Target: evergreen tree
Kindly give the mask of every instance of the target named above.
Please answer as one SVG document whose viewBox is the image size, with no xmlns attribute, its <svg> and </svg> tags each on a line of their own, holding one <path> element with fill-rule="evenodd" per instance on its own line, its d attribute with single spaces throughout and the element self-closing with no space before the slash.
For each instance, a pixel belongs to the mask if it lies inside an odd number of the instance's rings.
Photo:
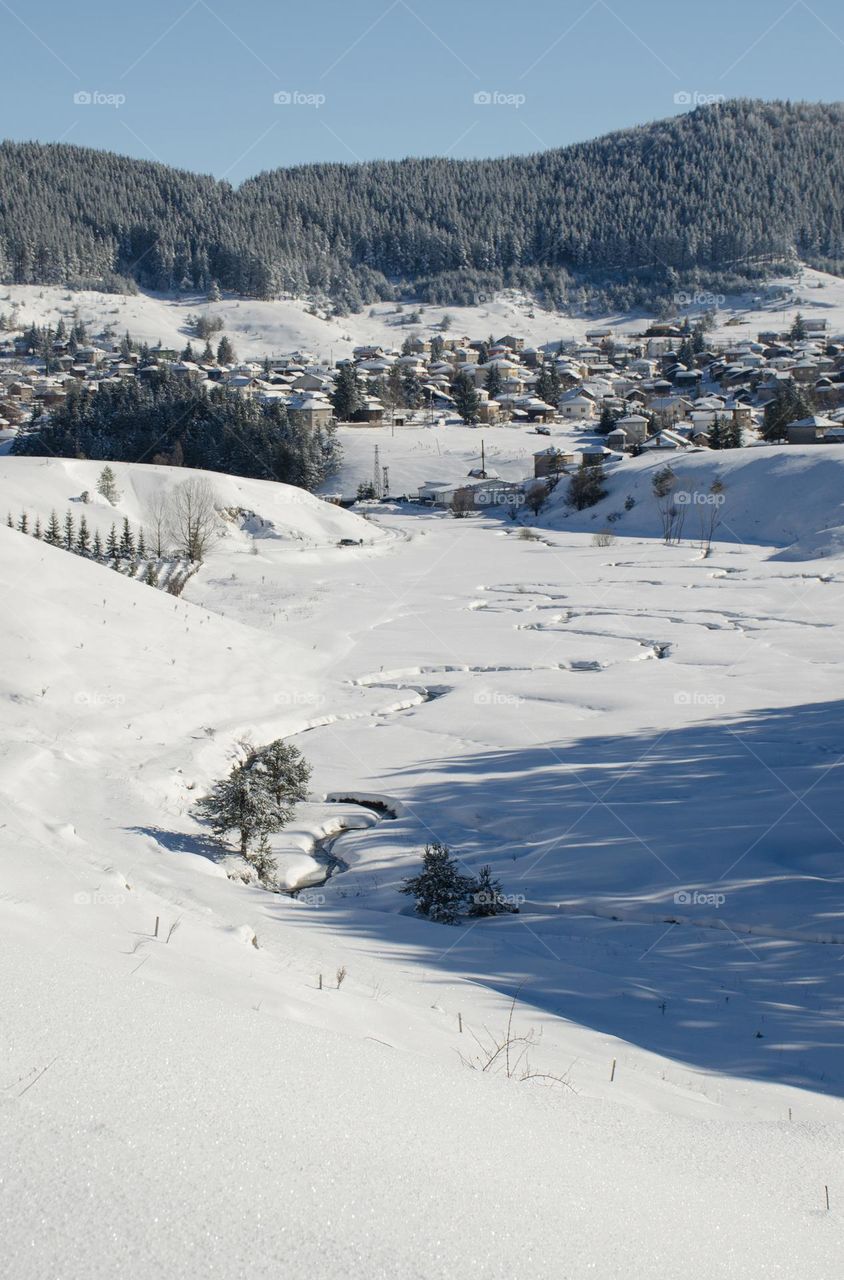
<svg viewBox="0 0 844 1280">
<path fill-rule="evenodd" d="M 41 522 L 40 517 L 36 517 L 34 529 L 34 537 L 38 540 L 42 540 L 42 526 Z"/>
<path fill-rule="evenodd" d="M 497 399 L 502 392 L 503 382 L 499 366 L 493 362 L 489 367 L 486 374 L 484 385 L 491 399 Z"/>
<path fill-rule="evenodd" d="M 261 777 L 279 812 L 285 813 L 284 824 L 292 817 L 295 804 L 307 798 L 307 787 L 312 770 L 297 748 L 279 739 L 251 753 L 247 766 Z"/>
<path fill-rule="evenodd" d="M 124 517 L 123 522 L 119 546 L 119 553 L 122 558 L 131 559 L 135 557 L 135 544 L 128 518 Z"/>
<path fill-rule="evenodd" d="M 518 913 L 518 907 L 505 896 L 500 882 L 492 876 L 491 866 L 483 866 L 471 890 L 468 916 L 478 918 L 510 913 Z"/>
<path fill-rule="evenodd" d="M 103 546 L 101 536 L 98 530 L 96 530 L 94 536 L 92 546 L 92 555 L 94 559 L 99 560 L 103 559 Z"/>
<path fill-rule="evenodd" d="M 598 425 L 596 429 L 599 434 L 606 435 L 613 430 L 618 419 L 618 412 L 606 404 L 602 408 Z"/>
<path fill-rule="evenodd" d="M 798 312 L 790 329 L 789 334 L 791 340 L 796 343 L 806 341 L 807 337 L 807 328 L 802 314 Z"/>
<path fill-rule="evenodd" d="M 22 512 L 18 522 L 18 530 L 24 534 L 28 533 L 29 528 L 27 512 Z"/>
<path fill-rule="evenodd" d="M 401 893 L 415 897 L 416 912 L 439 923 L 455 924 L 461 911 L 465 908 L 475 883 L 471 878 L 460 873 L 457 862 L 451 855 L 448 847 L 438 840 L 425 847 L 423 858 L 423 871 L 416 876 L 405 879 L 400 889 Z"/>
<path fill-rule="evenodd" d="M 452 387 L 452 393 L 457 411 L 464 423 L 469 424 L 477 423 L 479 419 L 481 401 L 470 374 L 464 371 L 457 376 Z"/>
<path fill-rule="evenodd" d="M 708 432 L 708 447 L 714 450 L 719 450 L 725 448 L 723 427 L 721 417 L 716 414 Z"/>
<path fill-rule="evenodd" d="M 340 367 L 331 398 L 335 415 L 338 421 L 351 421 L 360 408 L 362 403 L 357 374 L 353 364 L 345 364 Z"/>
<path fill-rule="evenodd" d="M 778 387 L 774 397 L 764 408 L 762 434 L 766 441 L 778 441 L 786 438 L 786 429 L 789 424 L 812 415 L 813 408 L 809 399 L 793 380 L 789 380 Z"/>
<path fill-rule="evenodd" d="M 417 409 L 423 404 L 423 387 L 419 376 L 412 368 L 404 367 L 401 372 L 402 390 L 402 398 L 404 406 L 411 411 Z"/>
<path fill-rule="evenodd" d="M 557 408 L 562 390 L 559 375 L 555 363 L 546 361 L 542 366 L 536 385 L 536 393 L 539 399 Z"/>
<path fill-rule="evenodd" d="M 159 572 L 156 566 L 152 562 L 148 562 L 142 576 L 142 582 L 148 585 L 155 587 L 159 586 Z"/>
<path fill-rule="evenodd" d="M 568 489 L 567 500 L 568 504 L 576 510 L 583 510 L 594 505 L 607 495 L 603 465 L 587 464 L 581 464 L 571 476 Z"/>
<path fill-rule="evenodd" d="M 112 523 L 106 544 L 106 551 L 108 558 L 115 560 L 119 558 L 120 552 L 120 547 L 116 531 L 116 527 Z"/>
<path fill-rule="evenodd" d="M 228 337 L 224 335 L 220 340 L 217 350 L 217 363 L 224 366 L 234 364 L 237 358 L 233 344 Z"/>
<path fill-rule="evenodd" d="M 223 838 L 230 831 L 237 831 L 242 855 L 248 856 L 253 845 L 272 833 L 282 829 L 292 817 L 294 804 L 306 794 L 305 785 L 310 771 L 295 748 L 279 751 L 280 743 L 272 743 L 261 751 L 253 752 L 245 763 L 235 764 L 227 778 L 214 784 L 210 793 L 194 805 L 197 816 L 208 822 L 217 838 Z"/>
<path fill-rule="evenodd" d="M 6 523 L 8 528 L 15 529 L 15 524 L 12 517 L 11 512 L 7 512 L 7 519 Z"/>
<path fill-rule="evenodd" d="M 44 540 L 51 546 L 60 546 L 62 541 L 61 529 L 56 512 L 52 510 L 45 534 Z"/>
<path fill-rule="evenodd" d="M 76 542 L 76 550 L 78 554 L 85 556 L 89 553 L 91 541 L 90 531 L 84 513 L 81 517 Z"/>
<path fill-rule="evenodd" d="M 146 559 L 147 555 L 147 549 L 144 531 L 141 527 L 139 531 L 137 541 L 137 555 L 139 559 Z"/>
<path fill-rule="evenodd" d="M 118 490 L 114 473 L 111 467 L 106 465 L 100 473 L 97 483 L 97 491 L 103 497 L 112 505 L 116 505 L 120 498 L 120 494 Z"/>
<path fill-rule="evenodd" d="M 76 536 L 72 511 L 67 510 L 64 522 L 64 530 L 63 545 L 66 550 L 71 551 L 75 548 Z"/>
</svg>

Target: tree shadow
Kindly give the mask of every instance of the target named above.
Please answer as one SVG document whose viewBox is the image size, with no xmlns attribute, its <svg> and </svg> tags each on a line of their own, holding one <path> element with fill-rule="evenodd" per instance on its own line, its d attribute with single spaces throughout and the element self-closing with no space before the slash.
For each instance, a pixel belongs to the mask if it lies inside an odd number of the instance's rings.
<svg viewBox="0 0 844 1280">
<path fill-rule="evenodd" d="M 379 944 L 408 948 L 446 983 L 460 973 L 565 1018 L 702 1069 L 844 1094 L 844 702 L 830 702 L 761 710 L 749 717 L 709 718 L 675 729 L 497 750 L 428 761 L 384 778 L 383 787 L 436 829 L 472 871 L 488 861 L 508 892 L 525 896 L 520 914 L 451 928 L 380 911 L 328 907 L 325 917 L 312 913 L 300 927 L 344 928 Z"/>
<path fill-rule="evenodd" d="M 154 826 L 132 826 L 124 829 L 132 833 L 150 837 L 168 851 L 176 853 L 189 853 L 204 857 L 214 862 L 220 862 L 231 852 L 208 835 L 172 831 Z"/>
</svg>

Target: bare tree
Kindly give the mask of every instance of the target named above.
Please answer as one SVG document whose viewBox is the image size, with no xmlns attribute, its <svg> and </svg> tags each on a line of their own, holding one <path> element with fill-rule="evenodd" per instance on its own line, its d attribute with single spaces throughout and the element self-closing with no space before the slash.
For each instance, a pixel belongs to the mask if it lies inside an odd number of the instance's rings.
<svg viewBox="0 0 844 1280">
<path fill-rule="evenodd" d="M 170 514 L 170 504 L 167 494 L 163 491 L 154 495 L 147 503 L 148 526 L 147 531 L 149 535 L 150 551 L 160 560 L 166 553 L 168 531 L 171 523 Z"/>
<path fill-rule="evenodd" d="M 712 484 L 706 497 L 706 502 L 699 506 L 699 514 L 701 538 L 701 549 L 704 559 L 709 556 L 714 535 L 722 520 L 722 509 L 726 499 L 725 492 L 725 487 L 721 481 L 716 479 Z"/>
<path fill-rule="evenodd" d="M 202 561 L 216 538 L 218 530 L 217 498 L 214 489 L 205 478 L 194 477 L 183 482 L 173 491 L 169 515 L 169 531 L 181 554 L 191 561 Z"/>
</svg>

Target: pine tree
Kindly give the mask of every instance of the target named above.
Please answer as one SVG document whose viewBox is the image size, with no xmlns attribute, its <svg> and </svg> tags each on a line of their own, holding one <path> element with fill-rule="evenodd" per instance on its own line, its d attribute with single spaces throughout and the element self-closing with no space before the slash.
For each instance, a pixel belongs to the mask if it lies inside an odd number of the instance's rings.
<svg viewBox="0 0 844 1280">
<path fill-rule="evenodd" d="M 220 340 L 217 350 L 217 362 L 221 365 L 232 365 L 236 360 L 236 355 L 234 347 L 229 338 L 224 335 Z"/>
<path fill-rule="evenodd" d="M 76 550 L 78 554 L 85 556 L 89 554 L 91 541 L 90 532 L 84 513 L 81 517 L 76 542 Z"/>
<path fill-rule="evenodd" d="M 120 494 L 118 490 L 114 473 L 110 466 L 106 465 L 102 470 L 98 478 L 97 485 L 97 491 L 103 497 L 112 505 L 116 505 L 120 498 Z"/>
<path fill-rule="evenodd" d="M 295 804 L 307 798 L 307 786 L 312 770 L 296 747 L 278 739 L 251 754 L 247 763 L 249 768 L 261 776 L 269 792 L 279 809 L 286 814 L 285 823 L 292 817 Z"/>
<path fill-rule="evenodd" d="M 404 367 L 401 374 L 403 404 L 407 409 L 412 410 L 419 408 L 423 400 L 423 388 L 419 376 L 412 368 Z"/>
<path fill-rule="evenodd" d="M 361 398 L 357 374 L 353 365 L 348 363 L 341 366 L 337 376 L 331 398 L 336 418 L 340 421 L 351 421 L 361 406 Z"/>
<path fill-rule="evenodd" d="M 445 844 L 436 841 L 424 848 L 422 873 L 404 880 L 399 892 L 415 897 L 417 910 L 421 915 L 440 923 L 455 924 L 466 903 L 475 883 L 471 878 L 461 874 L 456 861 Z"/>
<path fill-rule="evenodd" d="M 798 312 L 789 332 L 790 339 L 794 342 L 802 342 L 807 340 L 807 328 L 802 314 Z"/>
<path fill-rule="evenodd" d="M 128 518 L 124 516 L 119 547 L 119 551 L 122 558 L 130 559 L 134 558 L 135 552 L 135 546 L 133 537 Z"/>
<path fill-rule="evenodd" d="M 572 475 L 569 484 L 566 502 L 576 510 L 583 510 L 594 505 L 606 496 L 605 475 L 603 466 L 599 464 L 581 464 Z"/>
<path fill-rule="evenodd" d="M 63 543 L 65 550 L 72 551 L 75 545 L 76 537 L 73 516 L 72 512 L 68 510 L 65 517 Z"/>
<path fill-rule="evenodd" d="M 36 517 L 34 529 L 34 537 L 38 540 L 42 540 L 42 526 L 41 522 L 40 517 Z"/>
<path fill-rule="evenodd" d="M 289 805 L 279 802 L 263 771 L 253 767 L 251 761 L 241 764 L 235 764 L 227 778 L 214 784 L 209 794 L 196 803 L 195 812 L 199 818 L 208 822 L 216 836 L 221 839 L 230 831 L 237 831 L 241 854 L 247 857 L 253 844 L 261 838 L 281 829 L 289 819 L 292 811 Z"/>
<path fill-rule="evenodd" d="M 44 539 L 49 545 L 58 547 L 62 544 L 61 529 L 57 515 L 54 509 L 51 513 Z"/>
<path fill-rule="evenodd" d="M 155 587 L 159 586 L 159 571 L 153 562 L 147 564 L 141 579 L 143 583 Z"/>
<path fill-rule="evenodd" d="M 22 512 L 17 526 L 19 531 L 26 534 L 29 530 L 28 517 L 26 511 Z"/>
<path fill-rule="evenodd" d="M 106 552 L 109 559 L 119 559 L 120 548 L 115 525 L 112 523 L 106 544 Z"/>
<path fill-rule="evenodd" d="M 500 882 L 492 876 L 491 866 L 482 867 L 471 891 L 468 915 L 476 918 L 487 917 L 510 913 L 518 913 L 518 907 L 504 895 Z"/>
<path fill-rule="evenodd" d="M 137 541 L 137 555 L 139 559 L 146 559 L 147 555 L 147 550 L 144 531 L 141 527 L 139 531 Z"/>
<path fill-rule="evenodd" d="M 7 522 L 6 520 L 7 527 L 14 529 L 15 525 L 10 511 L 7 514 Z"/>
<path fill-rule="evenodd" d="M 724 442 L 722 423 L 720 416 L 716 414 L 708 432 L 708 447 L 714 450 L 719 450 L 725 447 Z"/>
<path fill-rule="evenodd" d="M 497 399 L 502 390 L 503 382 L 499 366 L 495 363 L 491 363 L 488 369 L 485 378 L 485 387 L 491 399 Z"/>
<path fill-rule="evenodd" d="M 456 378 L 452 388 L 452 393 L 457 411 L 465 424 L 473 424 L 478 422 L 480 413 L 480 398 L 470 375 L 464 371 Z"/>
<path fill-rule="evenodd" d="M 101 536 L 98 529 L 96 530 L 94 536 L 92 546 L 92 555 L 95 560 L 100 560 L 103 556 L 103 546 Z"/>
</svg>

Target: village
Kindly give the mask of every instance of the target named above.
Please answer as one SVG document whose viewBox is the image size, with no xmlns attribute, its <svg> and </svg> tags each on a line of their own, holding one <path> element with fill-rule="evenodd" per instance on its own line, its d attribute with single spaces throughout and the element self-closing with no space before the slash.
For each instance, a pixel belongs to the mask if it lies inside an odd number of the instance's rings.
<svg viewBox="0 0 844 1280">
<path fill-rule="evenodd" d="M 451 509 L 455 515 L 540 501 L 562 476 L 583 467 L 615 467 L 631 456 L 653 451 L 672 453 L 781 444 L 844 443 L 844 336 L 829 333 L 829 320 L 797 316 L 788 330 L 767 329 L 731 342 L 709 338 L 712 317 L 645 323 L 637 334 L 601 327 L 587 329 L 583 340 L 567 339 L 534 346 L 518 333 L 480 339 L 452 334 L 448 318 L 427 333 L 413 327 L 399 346 L 373 343 L 355 346 L 352 356 L 332 363 L 305 349 L 258 361 L 238 359 L 228 337 L 211 344 L 222 324 L 192 316 L 184 350 L 135 343 L 128 333 L 120 340 L 109 327 L 94 337 L 71 314 L 54 328 L 25 327 L 13 312 L 0 337 L 0 448 L 12 449 L 16 435 L 62 406 L 75 387 L 94 390 L 121 379 L 148 379 L 163 368 L 200 389 L 223 387 L 246 398 L 283 404 L 289 417 L 308 429 L 337 428 L 341 444 L 367 428 L 372 435 L 454 427 L 506 429 L 537 445 L 525 453 L 525 474 L 503 478 L 487 460 L 483 442 L 493 437 L 481 431 L 476 461 L 459 480 L 453 474 L 416 483 L 379 465 L 377 446 L 369 477 L 347 493 L 341 483 L 324 486 L 323 498 L 338 503 L 395 498 Z M 195 352 L 193 339 L 205 340 L 203 354 Z"/>
</svg>

